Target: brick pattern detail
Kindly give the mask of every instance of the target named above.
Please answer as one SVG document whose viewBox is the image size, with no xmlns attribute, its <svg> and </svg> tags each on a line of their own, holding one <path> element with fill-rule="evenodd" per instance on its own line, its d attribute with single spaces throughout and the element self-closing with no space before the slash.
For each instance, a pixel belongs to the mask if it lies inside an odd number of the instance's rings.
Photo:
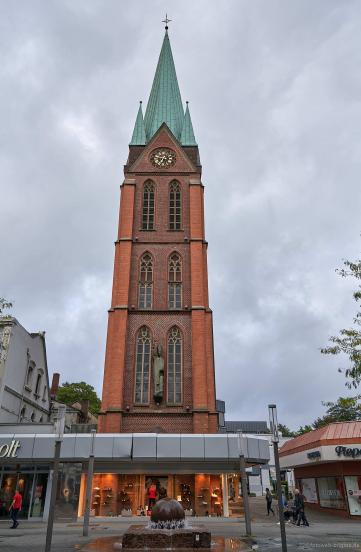
<svg viewBox="0 0 361 552">
<path fill-rule="evenodd" d="M 130 150 L 121 197 L 118 238 L 115 248 L 112 306 L 109 316 L 102 403 L 102 412 L 99 423 L 101 432 L 193 432 L 200 433 L 217 431 L 217 418 L 215 410 L 215 389 L 212 324 L 212 314 L 208 307 L 207 246 L 204 233 L 204 192 L 200 180 L 198 148 L 183 150 L 166 128 L 162 127 L 147 146 Z M 151 370 L 150 400 L 148 405 L 134 405 L 134 385 L 137 335 L 139 328 L 145 324 L 152 334 L 152 343 L 161 345 L 164 353 L 165 367 L 164 397 L 160 405 L 153 400 L 153 371 Z M 168 405 L 166 401 L 167 395 L 167 334 L 173 325 L 179 326 L 183 339 L 183 358 L 182 405 Z M 151 310 L 138 310 L 138 290 L 140 257 L 147 251 L 153 256 L 153 304 Z M 168 310 L 168 258 L 175 251 L 182 257 L 182 309 L 178 311 Z M 182 191 L 182 230 L 170 232 L 168 219 L 169 199 L 169 185 L 172 180 L 178 180 Z M 141 231 L 143 185 L 150 178 L 155 187 L 155 231 Z M 154 168 L 150 161 L 150 153 L 159 146 L 168 147 L 176 151 L 177 161 L 174 168 L 163 170 Z M 192 165 L 191 159 L 197 161 L 197 165 Z"/>
<path fill-rule="evenodd" d="M 166 433 L 193 433 L 193 420 L 191 414 L 184 416 L 178 415 L 166 416 L 162 413 L 158 414 L 138 414 L 124 415 L 123 420 L 122 431 L 128 433 L 136 432 L 153 433 L 165 432 Z"/>
</svg>

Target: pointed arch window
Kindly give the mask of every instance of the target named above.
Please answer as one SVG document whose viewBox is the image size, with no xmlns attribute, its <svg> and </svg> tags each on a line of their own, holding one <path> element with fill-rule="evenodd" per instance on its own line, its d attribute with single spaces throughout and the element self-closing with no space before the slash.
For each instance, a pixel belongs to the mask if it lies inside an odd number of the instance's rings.
<svg viewBox="0 0 361 552">
<path fill-rule="evenodd" d="M 168 335 L 168 343 L 167 366 L 167 402 L 173 404 L 182 404 L 182 358 L 183 354 L 182 347 L 182 337 L 179 328 L 173 326 Z"/>
<path fill-rule="evenodd" d="M 170 230 L 181 230 L 181 189 L 180 184 L 176 181 L 170 182 L 169 197 L 169 226 Z"/>
<path fill-rule="evenodd" d="M 143 192 L 142 217 L 142 230 L 154 230 L 155 210 L 155 198 L 154 185 L 152 181 L 148 181 L 144 183 Z"/>
<path fill-rule="evenodd" d="M 140 267 L 139 294 L 139 309 L 148 309 L 152 307 L 153 278 L 153 259 L 149 253 L 145 253 L 141 258 Z"/>
<path fill-rule="evenodd" d="M 42 374 L 39 372 L 37 376 L 35 388 L 34 394 L 38 397 L 40 396 L 40 389 L 42 377 Z"/>
<path fill-rule="evenodd" d="M 143 326 L 139 331 L 137 336 L 136 355 L 135 380 L 135 403 L 141 404 L 145 404 L 149 403 L 150 366 L 151 362 L 151 338 L 149 330 L 147 327 Z"/>
<path fill-rule="evenodd" d="M 168 305 L 169 309 L 182 309 L 182 263 L 180 255 L 174 252 L 169 258 L 168 267 Z"/>
</svg>

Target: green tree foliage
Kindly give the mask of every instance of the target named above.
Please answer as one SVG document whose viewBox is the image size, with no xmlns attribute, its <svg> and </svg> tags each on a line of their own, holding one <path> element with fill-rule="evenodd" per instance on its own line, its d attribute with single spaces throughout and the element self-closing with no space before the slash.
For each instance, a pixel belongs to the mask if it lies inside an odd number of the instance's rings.
<svg viewBox="0 0 361 552">
<path fill-rule="evenodd" d="M 296 432 L 290 430 L 286 425 L 279 423 L 278 426 L 279 431 L 281 432 L 283 437 L 294 437 L 296 436 Z"/>
<path fill-rule="evenodd" d="M 357 289 L 353 294 L 354 299 L 358 304 L 359 309 L 353 321 L 353 327 L 346 329 L 341 329 L 338 336 L 333 336 L 329 338 L 333 345 L 320 349 L 322 353 L 336 355 L 343 353 L 349 358 L 350 366 L 344 370 L 345 375 L 348 380 L 345 385 L 349 388 L 356 387 L 361 383 L 361 312 L 360 308 L 361 292 L 361 284 L 359 284 Z M 345 260 L 344 263 L 345 268 L 335 271 L 342 277 L 351 277 L 361 281 L 361 259 L 354 262 Z"/>
<path fill-rule="evenodd" d="M 279 428 L 284 437 L 297 437 L 313 430 L 321 428 L 331 423 L 337 422 L 354 421 L 361 420 L 361 395 L 353 397 L 339 397 L 336 402 L 322 402 L 323 406 L 327 407 L 326 412 L 323 416 L 316 419 L 311 425 L 307 424 L 305 426 L 301 426 L 297 431 L 293 431 L 283 424 L 279 424 Z"/>
<path fill-rule="evenodd" d="M 309 432 L 313 430 L 314 428 L 310 425 L 306 424 L 305 426 L 300 426 L 300 428 L 295 432 L 295 436 L 299 436 Z"/>
<path fill-rule="evenodd" d="M 12 307 L 12 303 L 3 298 L 0 297 L 0 316 L 2 316 L 4 312 L 4 310 L 9 309 Z"/>
<path fill-rule="evenodd" d="M 71 405 L 75 403 L 84 400 L 89 400 L 89 408 L 91 412 L 95 414 L 99 412 L 101 404 L 101 402 L 95 391 L 94 387 L 90 385 L 83 381 L 71 383 L 66 382 L 59 387 L 56 397 L 57 400 L 66 404 Z"/>
<path fill-rule="evenodd" d="M 327 407 L 326 413 L 324 416 L 317 419 L 312 424 L 314 429 L 320 428 L 330 423 L 336 422 L 361 420 L 361 395 L 353 397 L 339 397 L 336 402 L 323 402 L 322 404 Z"/>
</svg>

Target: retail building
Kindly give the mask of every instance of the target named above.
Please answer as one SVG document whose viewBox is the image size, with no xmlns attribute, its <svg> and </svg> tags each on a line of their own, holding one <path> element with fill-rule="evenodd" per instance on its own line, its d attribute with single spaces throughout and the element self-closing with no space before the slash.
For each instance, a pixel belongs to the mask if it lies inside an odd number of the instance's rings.
<svg viewBox="0 0 361 552">
<path fill-rule="evenodd" d="M 303 492 L 308 506 L 325 510 L 344 517 L 361 516 L 361 421 L 356 422 L 343 422 L 330 424 L 322 428 L 307 433 L 287 442 L 280 450 L 280 460 L 282 468 L 294 468 L 296 484 Z"/>
<path fill-rule="evenodd" d="M 92 517 L 115 517 L 147 514 L 149 503 L 149 489 L 153 485 L 157 494 L 160 487 L 166 488 L 168 494 L 181 502 L 188 515 L 230 515 L 234 513 L 238 492 L 239 454 L 241 450 L 248 465 L 267 463 L 269 459 L 268 445 L 263 441 L 247 437 L 239 439 L 235 435 L 169 434 L 96 434 L 94 443 L 95 469 L 92 493 Z M 48 515 L 55 439 L 55 433 L 51 434 L 52 426 L 45 424 L 31 427 L 38 433 L 14 433 L 14 427 L 2 425 L 0 437 L 0 517 L 8 517 L 8 509 L 17 486 L 25 499 L 20 517 L 28 519 L 46 519 Z M 61 451 L 61 464 L 56 505 L 56 519 L 71 520 L 83 515 L 87 468 L 92 438 L 90 434 L 69 434 L 64 435 Z M 28 432 L 30 425 L 23 426 Z"/>
</svg>

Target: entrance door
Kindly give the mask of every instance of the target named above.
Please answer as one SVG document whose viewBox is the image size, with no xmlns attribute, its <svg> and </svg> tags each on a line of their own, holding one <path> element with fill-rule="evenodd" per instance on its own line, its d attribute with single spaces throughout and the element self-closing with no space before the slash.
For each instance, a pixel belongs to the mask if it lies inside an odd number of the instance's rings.
<svg viewBox="0 0 361 552">
<path fill-rule="evenodd" d="M 159 498 L 160 497 L 165 495 L 166 496 L 168 492 L 168 476 L 158 476 L 147 475 L 145 478 L 145 497 L 146 507 L 148 507 L 148 511 L 151 511 L 152 507 Z"/>
<path fill-rule="evenodd" d="M 47 484 L 48 480 L 48 473 L 37 473 L 36 476 L 31 507 L 30 513 L 30 517 L 41 517 L 43 516 L 45 501 Z"/>
<path fill-rule="evenodd" d="M 352 515 L 361 515 L 361 476 L 345 476 L 345 483 L 346 491 L 350 513 Z"/>
</svg>

